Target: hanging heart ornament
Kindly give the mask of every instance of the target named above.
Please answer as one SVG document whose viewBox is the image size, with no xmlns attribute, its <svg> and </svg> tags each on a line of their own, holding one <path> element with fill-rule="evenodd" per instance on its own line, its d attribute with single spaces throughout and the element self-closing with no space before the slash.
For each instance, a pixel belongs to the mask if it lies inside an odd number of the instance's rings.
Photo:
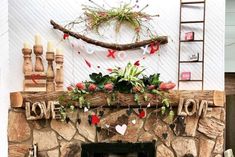
<svg viewBox="0 0 235 157">
<path fill-rule="evenodd" d="M 115 128 L 118 133 L 122 135 L 124 135 L 126 131 L 127 127 L 127 125 L 125 124 L 121 125 L 116 125 Z"/>
</svg>

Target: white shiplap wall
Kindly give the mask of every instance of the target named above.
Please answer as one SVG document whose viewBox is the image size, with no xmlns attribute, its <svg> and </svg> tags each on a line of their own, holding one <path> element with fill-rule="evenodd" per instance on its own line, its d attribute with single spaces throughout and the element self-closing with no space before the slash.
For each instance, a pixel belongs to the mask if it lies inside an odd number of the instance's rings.
<svg viewBox="0 0 235 157">
<path fill-rule="evenodd" d="M 9 98 L 8 78 L 9 67 L 9 63 L 8 36 L 8 1 L 6 0 L 1 0 L 0 3 L 0 11 L 1 9 L 0 16 L 0 45 L 1 49 L 0 58 L 0 112 L 1 110 L 0 119 L 0 156 L 3 157 L 7 157 L 7 126 L 8 118 Z"/>
<path fill-rule="evenodd" d="M 235 72 L 235 0 L 226 0 L 226 15 L 225 32 L 225 72 Z"/>
<path fill-rule="evenodd" d="M 81 14 L 81 4 L 88 3 L 88 0 L 71 0 L 67 1 L 61 0 L 52 0 L 48 1 L 44 0 L 38 0 L 34 1 L 28 0 L 24 0 L 20 1 L 16 0 L 9 0 L 10 47 L 10 61 L 11 77 L 9 78 L 11 83 L 10 88 L 12 90 L 22 90 L 22 83 L 23 77 L 21 67 L 23 60 L 21 52 L 22 45 L 25 40 L 28 40 L 33 45 L 34 35 L 37 31 L 43 36 L 44 46 L 47 40 L 52 40 L 56 43 L 58 47 L 62 47 L 65 52 L 65 84 L 67 85 L 71 83 L 88 79 L 88 74 L 99 70 L 106 73 L 106 69 L 115 66 L 124 66 L 129 60 L 133 62 L 143 57 L 142 56 L 141 52 L 132 53 L 128 53 L 126 61 L 115 60 L 106 58 L 106 53 L 97 52 L 93 55 L 90 55 L 83 53 L 79 55 L 71 49 L 71 46 L 65 42 L 59 43 L 62 36 L 62 34 L 52 29 L 48 20 L 53 19 L 61 23 L 73 19 Z M 140 0 L 141 6 L 145 4 L 149 3 L 150 7 L 145 11 L 151 14 L 160 14 L 160 17 L 153 22 L 155 29 L 160 34 L 169 36 L 169 43 L 161 47 L 160 56 L 156 55 L 149 57 L 140 63 L 147 67 L 146 74 L 160 72 L 162 80 L 177 82 L 178 40 L 179 6 L 179 0 L 160 0 L 156 1 L 146 0 L 147 1 Z M 222 0 L 207 0 L 206 26 L 205 65 L 205 89 L 218 89 L 223 90 L 224 86 L 224 59 L 224 10 L 225 2 Z M 195 79 L 199 78 L 200 70 L 199 66 L 187 66 L 182 68 L 191 70 Z M 199 13 L 189 10 L 186 13 L 184 18 L 188 18 L 192 20 L 199 17 Z M 110 5 L 118 5 L 122 0 L 113 0 L 111 4 L 109 0 L 96 0 L 96 2 L 101 4 L 106 3 Z M 201 89 L 197 84 L 190 83 L 185 86 L 181 86 L 185 89 Z M 93 65 L 97 65 L 89 69 L 84 62 L 83 57 L 90 61 Z M 188 53 L 197 52 L 195 46 L 187 49 Z M 125 32 L 118 37 L 122 40 L 127 40 Z M 115 39 L 113 33 L 106 34 L 109 38 L 107 39 Z M 101 68 L 99 69 L 96 67 L 98 64 Z M 200 10 L 200 8 L 196 8 L 195 10 Z M 198 27 L 194 29 L 197 31 Z"/>
</svg>

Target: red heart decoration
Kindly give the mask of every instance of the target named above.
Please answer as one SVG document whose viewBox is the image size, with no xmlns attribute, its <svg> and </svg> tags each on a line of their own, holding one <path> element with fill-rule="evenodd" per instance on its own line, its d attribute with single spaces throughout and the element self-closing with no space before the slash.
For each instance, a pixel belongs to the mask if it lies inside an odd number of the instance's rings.
<svg viewBox="0 0 235 157">
<path fill-rule="evenodd" d="M 143 110 L 141 111 L 140 112 L 138 116 L 140 117 L 138 118 L 144 118 L 145 116 L 145 111 Z"/>
<path fill-rule="evenodd" d="M 92 115 L 91 118 L 91 123 L 95 125 L 97 125 L 100 121 L 99 117 L 96 115 Z"/>
<path fill-rule="evenodd" d="M 150 48 L 150 54 L 154 54 L 155 52 L 159 50 L 160 43 L 159 45 L 159 43 L 153 44 L 155 43 L 151 43 L 150 46 L 151 50 Z"/>
</svg>

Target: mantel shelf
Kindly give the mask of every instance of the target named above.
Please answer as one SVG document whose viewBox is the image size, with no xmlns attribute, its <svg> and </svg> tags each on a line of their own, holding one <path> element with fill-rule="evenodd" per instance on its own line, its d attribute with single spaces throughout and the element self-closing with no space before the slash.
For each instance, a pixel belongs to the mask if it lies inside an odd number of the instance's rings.
<svg viewBox="0 0 235 157">
<path fill-rule="evenodd" d="M 205 100 L 213 102 L 211 106 L 223 106 L 225 101 L 224 95 L 224 91 L 207 90 L 201 91 L 203 90 L 174 90 L 169 92 L 169 98 L 172 105 L 173 106 L 178 106 L 178 105 L 180 98 L 191 99 Z M 62 91 L 58 92 L 16 92 L 10 93 L 11 107 L 14 108 L 24 108 L 25 106 L 24 102 L 31 102 L 31 103 L 35 102 L 46 101 L 44 102 L 51 101 L 58 101 L 58 98 L 62 95 L 63 95 L 67 93 L 67 91 Z M 84 99 L 89 100 L 90 104 L 91 107 L 108 106 L 107 101 L 107 97 L 109 97 L 112 95 L 104 92 L 97 92 L 93 94 L 88 94 L 84 95 Z M 134 94 L 127 94 L 116 92 L 115 94 L 116 100 L 112 102 L 112 105 L 118 104 L 121 107 L 137 106 L 137 104 L 134 100 Z M 151 106 L 155 106 L 160 105 L 161 100 L 159 100 L 159 98 L 156 94 L 144 93 L 148 96 L 148 101 L 144 101 L 144 94 L 138 94 L 139 98 L 139 102 L 143 107 L 148 105 L 150 102 Z"/>
</svg>

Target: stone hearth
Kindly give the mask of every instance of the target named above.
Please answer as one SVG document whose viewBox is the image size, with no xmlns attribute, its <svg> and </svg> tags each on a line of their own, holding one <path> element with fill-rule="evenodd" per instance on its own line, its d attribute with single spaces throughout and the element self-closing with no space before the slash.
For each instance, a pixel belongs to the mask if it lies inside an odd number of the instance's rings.
<svg viewBox="0 0 235 157">
<path fill-rule="evenodd" d="M 19 109 L 11 109 L 9 112 L 8 133 L 9 147 L 9 157 L 23 157 L 27 154 L 28 148 L 34 143 L 38 143 L 39 157 L 79 157 L 81 152 L 81 143 L 102 142 L 113 142 L 117 141 L 130 142 L 140 142 L 156 140 L 157 153 L 157 157 L 180 157 L 191 154 L 194 156 L 207 157 L 222 156 L 224 145 L 225 112 L 223 107 L 214 107 L 207 118 L 199 118 L 195 116 L 181 116 L 175 117 L 175 120 L 173 124 L 169 124 L 167 118 L 162 118 L 159 113 L 150 108 L 146 109 L 147 117 L 140 119 L 134 111 L 131 115 L 126 114 L 127 109 L 113 109 L 105 108 L 103 109 L 104 113 L 99 124 L 100 129 L 98 129 L 94 126 L 89 124 L 87 120 L 88 112 L 84 113 L 85 112 L 81 109 L 70 115 L 70 121 L 67 123 L 54 120 L 47 120 L 27 121 L 25 115 L 25 110 Z M 113 127 L 118 124 L 127 124 L 127 129 L 124 135 L 118 134 Z M 77 123 L 76 119 L 78 116 L 81 120 L 81 124 Z M 98 110 L 94 110 L 94 112 L 99 112 L 99 108 Z M 107 129 L 107 124 L 109 124 L 109 129 Z"/>
</svg>

